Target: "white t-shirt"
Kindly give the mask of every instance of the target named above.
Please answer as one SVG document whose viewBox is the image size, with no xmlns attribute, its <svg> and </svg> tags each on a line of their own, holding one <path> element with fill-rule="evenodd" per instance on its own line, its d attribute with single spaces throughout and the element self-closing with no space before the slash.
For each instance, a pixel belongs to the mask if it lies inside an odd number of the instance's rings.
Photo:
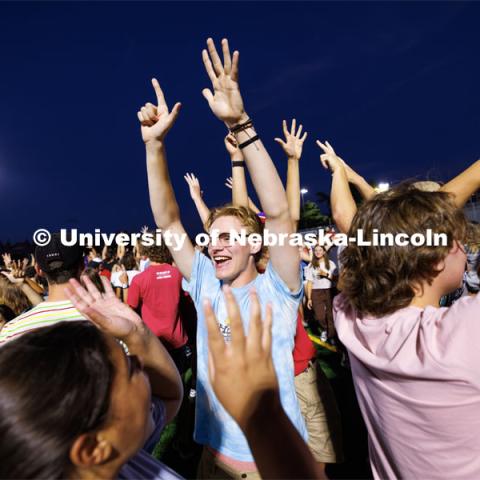
<svg viewBox="0 0 480 480">
<path fill-rule="evenodd" d="M 128 279 L 128 284 L 130 285 L 133 278 L 141 272 L 137 270 L 130 270 L 125 272 L 123 271 L 112 272 L 111 277 L 111 283 L 113 287 L 118 287 L 122 289 L 123 285 L 119 278 L 122 274 L 123 273 L 127 273 Z"/>
<path fill-rule="evenodd" d="M 322 261 L 317 269 L 311 264 L 308 265 L 305 270 L 305 276 L 306 280 L 312 282 L 312 289 L 329 289 L 332 287 L 332 283 L 331 279 L 337 270 L 335 263 L 330 260 L 329 265 L 328 274 L 329 278 L 326 278 L 325 273 L 327 272 Z"/>
</svg>

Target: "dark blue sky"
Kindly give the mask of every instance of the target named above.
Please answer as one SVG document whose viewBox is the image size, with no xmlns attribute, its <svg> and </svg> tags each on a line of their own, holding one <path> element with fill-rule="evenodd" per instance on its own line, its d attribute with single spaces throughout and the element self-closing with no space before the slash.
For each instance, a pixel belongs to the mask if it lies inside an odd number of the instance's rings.
<svg viewBox="0 0 480 480">
<path fill-rule="evenodd" d="M 219 41 L 224 35 L 241 54 L 240 77 L 245 104 L 283 177 L 286 166 L 280 147 L 272 139 L 281 133 L 281 119 L 296 117 L 309 133 L 301 164 L 302 186 L 309 188 L 308 200 L 318 190 L 328 191 L 330 176 L 320 167 L 314 138 L 329 139 L 340 155 L 369 179 L 396 181 L 406 177 L 447 179 L 479 157 L 480 86 L 480 3 L 391 3 L 249 2 L 104 3 L 0 3 L 0 239 L 22 240 L 39 227 L 54 229 L 76 226 L 84 231 L 134 229 L 153 222 L 148 201 L 144 153 L 135 112 L 142 103 L 155 100 L 149 78 L 157 76 L 170 104 L 180 100 L 184 107 L 167 143 L 172 179 L 187 227 L 193 232 L 200 227 L 182 175 L 189 170 L 198 174 L 209 206 L 227 202 L 230 194 L 222 184 L 230 169 L 223 145 L 224 126 L 212 116 L 200 90 L 209 85 L 201 59 L 201 50 L 208 35 Z"/>
</svg>

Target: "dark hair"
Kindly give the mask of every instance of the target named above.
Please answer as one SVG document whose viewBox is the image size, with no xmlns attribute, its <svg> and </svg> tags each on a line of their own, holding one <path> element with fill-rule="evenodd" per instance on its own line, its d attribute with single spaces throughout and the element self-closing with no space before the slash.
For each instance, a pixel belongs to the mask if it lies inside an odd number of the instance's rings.
<svg viewBox="0 0 480 480">
<path fill-rule="evenodd" d="M 129 252 L 125 254 L 121 260 L 121 265 L 123 265 L 127 271 L 134 270 L 137 268 L 137 264 L 134 256 L 133 253 Z"/>
<path fill-rule="evenodd" d="M 13 310 L 8 306 L 4 304 L 0 304 L 0 322 L 4 322 L 7 323 L 15 318 L 16 316 Z"/>
<path fill-rule="evenodd" d="M 62 284 L 66 283 L 73 278 L 78 279 L 81 271 L 83 268 L 84 264 L 83 257 L 77 262 L 72 267 L 64 269 L 63 268 L 54 270 L 49 272 L 44 272 L 46 278 L 49 284 Z"/>
<path fill-rule="evenodd" d="M 420 287 L 424 282 L 431 284 L 440 271 L 437 266 L 448 254 L 455 241 L 463 242 L 465 238 L 466 220 L 463 211 L 455 206 L 450 195 L 445 192 L 427 192 L 419 190 L 410 184 L 404 183 L 387 192 L 378 194 L 360 206 L 352 222 L 348 236 L 353 238 L 358 230 L 362 229 L 365 240 L 371 240 L 375 229 L 380 233 L 405 233 L 410 236 L 416 233 L 426 234 L 427 228 L 433 232 L 447 234 L 448 246 L 415 246 L 410 243 L 405 246 L 362 246 L 351 242 L 339 256 L 343 267 L 340 276 L 340 288 L 352 307 L 361 315 L 366 314 L 376 317 L 387 315 L 409 305 L 415 296 L 414 286 Z"/>
<path fill-rule="evenodd" d="M 323 265 L 324 268 L 328 271 L 330 268 L 330 260 L 327 249 L 322 245 L 318 244 L 317 244 L 313 247 L 312 252 L 312 256 L 311 265 L 316 269 L 320 267 L 320 260 L 322 261 Z M 320 259 L 317 258 L 315 254 L 315 250 L 318 246 L 319 247 L 323 249 L 324 253 L 323 257 Z"/>
<path fill-rule="evenodd" d="M 151 261 L 157 263 L 161 263 L 172 264 L 173 260 L 168 248 L 165 244 L 162 236 L 162 240 L 160 245 L 155 244 L 150 246 L 146 246 L 140 243 L 139 246 L 139 250 L 140 254 L 146 256 Z M 156 234 L 152 231 L 149 231 L 149 233 Z"/>
<path fill-rule="evenodd" d="M 105 255 L 104 262 L 110 262 L 114 260 L 115 260 L 116 253 L 115 249 L 111 246 L 107 246 L 105 250 Z"/>
<path fill-rule="evenodd" d="M 25 334 L 0 348 L 0 436 L 2 440 L 0 448 L 0 478 L 65 478 L 71 474 L 72 465 L 68 457 L 73 442 L 79 435 L 99 428 L 106 420 L 110 403 L 110 392 L 114 370 L 105 336 L 88 321 L 60 322 L 60 323 Z"/>
<path fill-rule="evenodd" d="M 28 278 L 32 278 L 36 277 L 37 273 L 35 269 L 36 268 L 32 266 L 28 266 L 25 270 L 25 277 Z"/>
<path fill-rule="evenodd" d="M 90 268 L 87 267 L 83 272 L 81 277 L 80 278 L 80 282 L 86 289 L 86 287 L 82 279 L 85 276 L 87 276 L 101 293 L 105 293 L 105 291 L 103 283 L 102 283 L 100 275 L 96 269 Z"/>
</svg>

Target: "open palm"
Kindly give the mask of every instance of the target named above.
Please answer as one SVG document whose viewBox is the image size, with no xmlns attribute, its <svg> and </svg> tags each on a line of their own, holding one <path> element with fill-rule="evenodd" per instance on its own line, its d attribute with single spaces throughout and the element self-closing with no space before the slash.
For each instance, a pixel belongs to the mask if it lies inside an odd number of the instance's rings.
<svg viewBox="0 0 480 480">
<path fill-rule="evenodd" d="M 291 130 L 289 131 L 285 120 L 283 120 L 283 130 L 285 137 L 285 141 L 280 138 L 275 138 L 275 141 L 281 145 L 284 151 L 288 158 L 294 158 L 299 160 L 302 154 L 303 144 L 307 137 L 307 131 L 302 135 L 303 125 L 299 125 L 298 131 L 296 127 L 296 120 L 292 119 Z"/>
<path fill-rule="evenodd" d="M 106 292 L 103 294 L 98 290 L 88 277 L 84 276 L 82 279 L 87 287 L 87 290 L 75 279 L 70 280 L 68 289 L 66 291 L 67 295 L 75 307 L 87 318 L 100 328 L 115 337 L 121 339 L 126 338 L 133 333 L 144 329 L 144 325 L 141 318 L 128 306 L 115 296 L 111 286 L 110 282 L 102 277 L 102 282 Z"/>
<path fill-rule="evenodd" d="M 245 112 L 238 82 L 238 63 L 239 55 L 236 50 L 231 58 L 227 39 L 222 40 L 222 48 L 224 60 L 223 65 L 216 50 L 213 40 L 210 37 L 207 41 L 207 50 L 202 50 L 202 57 L 208 75 L 212 83 L 213 92 L 206 88 L 202 92 L 215 116 L 229 125 L 235 125 L 240 121 Z"/>
</svg>

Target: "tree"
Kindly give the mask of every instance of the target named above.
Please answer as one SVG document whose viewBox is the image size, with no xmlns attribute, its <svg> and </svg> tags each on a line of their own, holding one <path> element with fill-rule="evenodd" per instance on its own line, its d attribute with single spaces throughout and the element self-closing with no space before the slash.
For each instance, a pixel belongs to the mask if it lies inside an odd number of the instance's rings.
<svg viewBox="0 0 480 480">
<path fill-rule="evenodd" d="M 316 193 L 318 203 L 319 203 L 321 207 L 325 202 L 326 206 L 325 210 L 326 212 L 328 217 L 332 217 L 330 202 L 330 195 L 324 192 L 320 191 Z"/>
<path fill-rule="evenodd" d="M 299 225 L 299 229 L 313 228 L 324 225 L 329 225 L 331 222 L 329 217 L 321 213 L 320 209 L 316 203 L 312 201 L 307 201 L 301 209 Z"/>
</svg>

